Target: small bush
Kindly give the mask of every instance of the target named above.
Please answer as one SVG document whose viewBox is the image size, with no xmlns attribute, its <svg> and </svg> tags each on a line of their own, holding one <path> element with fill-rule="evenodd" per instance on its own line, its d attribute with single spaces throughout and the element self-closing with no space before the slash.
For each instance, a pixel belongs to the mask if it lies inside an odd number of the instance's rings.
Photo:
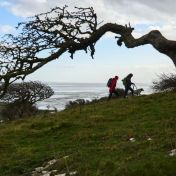
<svg viewBox="0 0 176 176">
<path fill-rule="evenodd" d="M 54 92 L 51 87 L 38 81 L 29 81 L 31 82 L 14 83 L 10 85 L 9 86 L 6 93 L 2 98 L 1 100 L 4 102 L 10 103 L 15 102 L 29 102 L 32 104 L 37 103 L 35 102 L 40 101 L 46 99 L 50 97 L 54 94 Z"/>
<path fill-rule="evenodd" d="M 45 99 L 48 98 L 54 94 L 54 92 L 51 87 L 40 82 L 35 81 L 33 82 L 32 81 L 28 82 L 16 83 L 9 85 L 9 86 L 6 93 L 2 99 L 1 100 L 2 102 L 7 104 L 3 110 L 2 111 L 2 115 L 4 119 L 8 119 L 11 120 L 19 118 L 28 117 L 36 114 L 37 110 L 38 111 L 36 107 L 34 106 L 37 101 L 40 101 Z"/>
<path fill-rule="evenodd" d="M 5 108 L 2 111 L 2 116 L 5 117 L 6 120 L 12 120 L 25 117 L 29 117 L 36 114 L 38 110 L 37 109 L 37 108 L 30 103 L 28 102 L 15 102 L 7 104 Z"/>
<path fill-rule="evenodd" d="M 74 101 L 70 101 L 66 104 L 65 108 L 68 109 L 76 106 L 81 105 L 89 104 L 91 102 L 88 100 L 81 99 L 77 99 Z"/>
<path fill-rule="evenodd" d="M 72 108 L 78 106 L 82 106 L 86 104 L 90 104 L 103 101 L 107 100 L 107 97 L 102 97 L 98 99 L 92 99 L 91 101 L 83 99 L 77 99 L 74 101 L 70 101 L 66 104 L 65 108 L 67 109 Z M 125 93 L 124 89 L 117 88 L 114 94 L 113 93 L 113 98 L 123 97 L 124 95 L 124 91 Z"/>
<path fill-rule="evenodd" d="M 157 81 L 153 81 L 153 84 L 152 89 L 157 92 L 165 91 L 176 90 L 176 74 L 172 74 L 168 75 L 164 74 L 162 74 L 158 76 L 159 78 L 159 80 Z"/>
<path fill-rule="evenodd" d="M 116 91 L 115 96 L 118 97 L 123 97 L 125 92 L 125 90 L 120 88 L 117 88 Z"/>
</svg>

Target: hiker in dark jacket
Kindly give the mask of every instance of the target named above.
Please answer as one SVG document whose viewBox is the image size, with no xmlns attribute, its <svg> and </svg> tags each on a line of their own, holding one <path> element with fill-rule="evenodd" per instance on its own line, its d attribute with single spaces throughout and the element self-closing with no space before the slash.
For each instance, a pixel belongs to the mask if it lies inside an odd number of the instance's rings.
<svg viewBox="0 0 176 176">
<path fill-rule="evenodd" d="M 111 98 L 113 93 L 116 93 L 115 90 L 118 78 L 118 76 L 114 76 L 116 77 L 112 78 L 111 82 L 109 86 L 109 95 L 108 100 Z"/>
<path fill-rule="evenodd" d="M 131 73 L 129 74 L 122 80 L 124 87 L 125 85 L 125 90 L 124 97 L 125 99 L 127 95 L 129 90 L 131 91 L 132 95 L 134 95 L 134 91 L 131 87 L 131 85 L 135 85 L 135 84 L 131 82 L 131 78 L 133 77 L 133 74 Z"/>
</svg>

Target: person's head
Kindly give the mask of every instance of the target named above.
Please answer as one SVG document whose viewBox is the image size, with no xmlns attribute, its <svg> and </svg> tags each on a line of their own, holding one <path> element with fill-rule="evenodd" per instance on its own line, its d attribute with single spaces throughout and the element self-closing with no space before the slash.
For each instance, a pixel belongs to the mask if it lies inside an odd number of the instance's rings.
<svg viewBox="0 0 176 176">
<path fill-rule="evenodd" d="M 115 78 L 117 81 L 119 77 L 117 76 L 115 76 Z"/>
<path fill-rule="evenodd" d="M 127 76 L 132 77 L 133 77 L 133 74 L 131 73 Z"/>
</svg>

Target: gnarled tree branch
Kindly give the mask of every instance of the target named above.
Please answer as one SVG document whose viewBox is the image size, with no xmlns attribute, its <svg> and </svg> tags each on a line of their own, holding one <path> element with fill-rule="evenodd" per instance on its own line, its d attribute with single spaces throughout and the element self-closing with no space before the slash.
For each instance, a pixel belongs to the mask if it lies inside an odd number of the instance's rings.
<svg viewBox="0 0 176 176">
<path fill-rule="evenodd" d="M 70 53 L 70 57 L 73 58 L 74 53 L 79 50 L 85 50 L 86 54 L 89 48 L 92 59 L 95 52 L 95 44 L 106 32 L 110 32 L 121 35 L 117 37 L 117 43 L 120 47 L 124 43 L 127 48 L 132 48 L 143 45 L 150 44 L 158 51 L 170 57 L 175 65 L 176 67 L 176 41 L 167 40 L 158 30 L 154 30 L 139 38 L 135 39 L 132 34 L 134 29 L 129 25 L 122 26 L 122 25 L 111 23 L 104 24 L 98 28 L 97 16 L 92 7 L 88 8 L 79 8 L 75 7 L 75 11 L 71 12 L 67 11 L 67 5 L 62 8 L 58 7 L 52 9 L 48 12 L 34 16 L 30 22 L 19 23 L 17 29 L 21 32 L 16 36 L 8 34 L 0 44 L 0 81 L 4 85 L 0 91 L 0 98 L 4 95 L 7 90 L 9 84 L 18 79 L 23 79 L 27 76 L 51 61 L 59 58 L 63 53 L 68 52 Z M 45 52 L 45 58 L 43 56 Z"/>
</svg>

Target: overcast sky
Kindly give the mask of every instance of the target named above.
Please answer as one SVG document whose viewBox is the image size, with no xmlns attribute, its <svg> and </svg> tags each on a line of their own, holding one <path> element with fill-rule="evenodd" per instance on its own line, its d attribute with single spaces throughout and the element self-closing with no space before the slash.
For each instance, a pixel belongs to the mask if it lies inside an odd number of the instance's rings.
<svg viewBox="0 0 176 176">
<path fill-rule="evenodd" d="M 123 46 L 119 48 L 117 45 L 113 35 L 108 34 L 97 42 L 96 47 L 95 59 L 93 61 L 91 57 L 83 52 L 77 52 L 74 57 L 75 59 L 71 60 L 68 54 L 64 54 L 61 58 L 48 64 L 28 77 L 29 80 L 51 81 L 60 82 L 106 82 L 108 78 L 118 74 L 121 79 L 129 73 L 134 73 L 134 81 L 147 83 L 151 82 L 161 73 L 169 73 L 175 70 L 174 66 L 171 60 L 166 56 L 153 49 L 153 47 L 149 45 L 139 47 L 132 49 L 128 49 Z M 172 40 L 176 40 L 176 1 L 170 0 L 80 0 L 12 0 L 0 0 L 0 37 L 6 33 L 14 33 L 17 23 L 23 21 L 28 17 L 39 13 L 48 11 L 51 7 L 69 5 L 70 9 L 75 6 L 80 7 L 88 7 L 92 6 L 95 10 L 98 16 L 99 21 L 103 21 L 103 23 L 112 22 L 124 25 L 130 22 L 135 29 L 133 33 L 134 37 L 139 37 L 154 29 L 160 30 L 165 37 Z"/>
</svg>

